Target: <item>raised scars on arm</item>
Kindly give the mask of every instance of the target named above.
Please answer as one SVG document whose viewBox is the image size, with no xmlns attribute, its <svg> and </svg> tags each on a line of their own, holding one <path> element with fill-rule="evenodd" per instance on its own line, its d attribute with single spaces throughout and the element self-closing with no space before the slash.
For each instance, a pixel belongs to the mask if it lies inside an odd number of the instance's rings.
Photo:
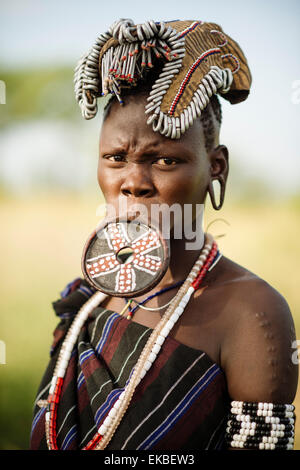
<svg viewBox="0 0 300 470">
<path fill-rule="evenodd" d="M 289 404 L 293 402 L 297 390 L 298 374 L 298 366 L 293 359 L 293 344 L 295 340 L 295 327 L 289 307 L 285 299 L 267 283 L 259 279 L 254 281 L 245 289 L 234 295 L 231 314 L 228 318 L 228 327 L 221 350 L 222 365 L 226 375 L 229 395 L 232 400 L 251 402 L 263 402 L 283 404 Z"/>
</svg>

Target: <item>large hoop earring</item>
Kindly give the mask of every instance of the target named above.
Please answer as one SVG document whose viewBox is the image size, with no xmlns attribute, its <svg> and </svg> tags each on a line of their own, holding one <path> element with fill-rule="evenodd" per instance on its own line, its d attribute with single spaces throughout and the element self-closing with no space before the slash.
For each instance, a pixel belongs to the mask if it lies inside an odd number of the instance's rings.
<svg viewBox="0 0 300 470">
<path fill-rule="evenodd" d="M 212 205 L 215 210 L 220 210 L 223 205 L 225 194 L 225 179 L 223 175 L 221 175 L 216 178 L 211 179 L 208 186 L 208 191 Z M 219 181 L 220 187 L 220 200 L 218 205 L 217 205 L 212 181 L 215 180 Z"/>
</svg>

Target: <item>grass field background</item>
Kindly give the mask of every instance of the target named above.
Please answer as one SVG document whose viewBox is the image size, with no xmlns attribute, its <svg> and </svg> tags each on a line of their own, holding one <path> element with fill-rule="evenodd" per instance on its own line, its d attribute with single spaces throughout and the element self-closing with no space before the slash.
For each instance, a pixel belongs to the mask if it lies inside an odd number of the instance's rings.
<svg viewBox="0 0 300 470">
<path fill-rule="evenodd" d="M 0 231 L 2 272 L 0 286 L 1 312 L 0 339 L 6 344 L 6 364 L 0 364 L 0 449 L 28 449 L 32 414 L 32 407 L 38 385 L 47 363 L 52 332 L 57 322 L 50 304 L 59 297 L 59 293 L 69 281 L 81 274 L 80 263 L 82 248 L 88 236 L 99 221 L 96 215 L 97 206 L 103 201 L 95 196 L 72 194 L 49 194 L 36 194 L 31 197 L 18 198 L 0 197 L 1 223 Z M 300 340 L 300 302 L 299 298 L 300 272 L 298 267 L 300 226 L 299 213 L 299 200 L 294 199 L 273 203 L 228 202 L 219 214 L 209 209 L 205 218 L 205 227 L 214 220 L 209 231 L 215 236 L 226 234 L 217 240 L 222 251 L 225 255 L 264 278 L 286 298 L 294 317 L 297 335 Z M 300 424 L 298 419 L 296 423 L 295 449 L 300 450 Z M 300 395 L 298 391 L 295 402 L 296 408 L 300 409 Z"/>
</svg>

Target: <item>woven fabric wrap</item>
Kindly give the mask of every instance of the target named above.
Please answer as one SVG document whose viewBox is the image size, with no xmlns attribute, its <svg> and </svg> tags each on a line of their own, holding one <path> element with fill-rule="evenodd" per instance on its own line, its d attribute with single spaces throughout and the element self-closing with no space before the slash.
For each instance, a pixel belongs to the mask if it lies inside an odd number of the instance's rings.
<svg viewBox="0 0 300 470">
<path fill-rule="evenodd" d="M 247 98 L 251 84 L 251 74 L 245 57 L 237 42 L 224 33 L 221 27 L 216 24 L 199 21 L 176 21 L 167 23 L 150 21 L 137 26 L 130 20 L 119 20 L 105 33 L 100 35 L 88 53 L 82 56 L 75 70 L 74 80 L 75 84 L 75 95 L 85 119 L 92 119 L 97 113 L 97 99 L 110 93 L 115 94 L 122 105 L 122 87 L 135 87 L 140 78 L 159 63 L 160 73 L 152 85 L 145 111 L 148 117 L 147 122 L 153 129 L 170 138 L 179 138 L 193 123 L 207 105 L 212 95 L 219 94 L 233 104 L 241 102 Z"/>
<path fill-rule="evenodd" d="M 161 349 L 158 357 L 142 381 L 137 387 L 127 410 L 106 450 L 190 450 L 219 449 L 223 448 L 229 401 L 224 373 L 220 368 L 205 352 L 188 347 L 168 335 Z M 81 330 L 68 365 L 57 411 L 57 438 L 58 448 L 62 450 L 78 450 L 87 445 L 100 427 L 112 406 L 124 389 L 153 330 L 145 326 L 129 320 L 115 312 L 98 306 L 91 314 Z M 65 337 L 75 316 L 80 308 L 92 294 L 88 283 L 83 280 L 79 286 L 77 280 L 66 289 L 70 293 L 52 304 L 61 321 L 55 330 L 50 361 L 39 388 L 32 426 L 31 443 L 31 450 L 47 450 L 45 419 L 48 395 L 54 369 Z"/>
</svg>

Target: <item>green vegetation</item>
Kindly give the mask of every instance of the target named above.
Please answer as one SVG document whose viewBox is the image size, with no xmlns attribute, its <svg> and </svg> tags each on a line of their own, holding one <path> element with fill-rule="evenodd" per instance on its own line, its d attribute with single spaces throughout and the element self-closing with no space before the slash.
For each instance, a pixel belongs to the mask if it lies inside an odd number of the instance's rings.
<svg viewBox="0 0 300 470">
<path fill-rule="evenodd" d="M 71 119 L 75 118 L 78 114 L 77 104 L 74 97 L 73 84 L 73 69 L 64 67 L 60 68 L 56 68 L 30 69 L 2 72 L 0 78 L 6 85 L 6 105 L 0 107 L 0 126 L 2 128 L 16 122 L 31 119 L 45 118 L 49 119 L 56 118 L 64 118 Z"/>
</svg>

